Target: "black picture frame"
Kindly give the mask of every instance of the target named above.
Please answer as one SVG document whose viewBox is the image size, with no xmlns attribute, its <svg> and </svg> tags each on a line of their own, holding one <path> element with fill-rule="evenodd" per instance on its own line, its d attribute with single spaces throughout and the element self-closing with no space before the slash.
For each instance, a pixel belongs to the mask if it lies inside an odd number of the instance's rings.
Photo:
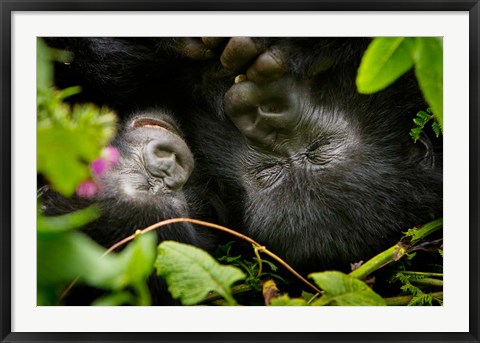
<svg viewBox="0 0 480 343">
<path fill-rule="evenodd" d="M 0 336 L 1 342 L 35 342 L 39 341 L 52 342 L 111 342 L 115 341 L 140 342 L 174 341 L 178 342 L 201 341 L 231 341 L 242 342 L 273 341 L 277 342 L 320 341 L 397 341 L 440 342 L 444 341 L 467 342 L 479 342 L 479 295 L 480 291 L 479 254 L 479 205 L 478 201 L 479 187 L 479 75 L 479 22 L 480 6 L 479 1 L 436 0 L 356 1 L 351 0 L 327 1 L 320 0 L 306 1 L 234 1 L 226 2 L 218 0 L 202 1 L 185 0 L 181 1 L 153 1 L 144 0 L 128 2 L 124 1 L 23 1 L 1 0 L 1 68 L 0 72 L 1 88 L 1 158 L 0 173 L 1 179 L 0 192 L 1 196 L 0 217 L 3 223 L 0 232 L 1 251 L 0 290 Z M 111 333 L 12 332 L 11 270 L 12 209 L 11 200 L 13 195 L 11 189 L 12 171 L 11 92 L 11 40 L 12 28 L 11 14 L 15 11 L 187 11 L 193 11 L 401 11 L 469 11 L 469 61 L 470 65 L 469 94 L 470 101 L 469 126 L 470 188 L 469 201 L 470 225 L 469 229 L 470 239 L 470 285 L 469 332 L 438 333 L 434 332 L 422 333 L 413 332 L 325 333 L 280 333 L 270 332 L 248 333 L 133 333 Z"/>
</svg>

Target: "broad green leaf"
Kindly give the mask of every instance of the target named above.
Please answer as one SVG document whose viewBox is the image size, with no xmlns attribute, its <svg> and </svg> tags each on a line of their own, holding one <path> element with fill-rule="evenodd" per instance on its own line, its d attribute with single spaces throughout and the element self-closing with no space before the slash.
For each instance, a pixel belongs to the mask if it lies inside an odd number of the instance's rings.
<svg viewBox="0 0 480 343">
<path fill-rule="evenodd" d="M 84 226 L 88 223 L 96 219 L 100 216 L 100 212 L 97 206 L 93 205 L 79 210 L 74 212 L 62 215 L 54 216 L 47 216 L 39 215 L 37 218 L 37 232 L 56 232 L 67 231 L 80 228 Z"/>
<path fill-rule="evenodd" d="M 414 56 L 415 66 L 415 73 L 424 96 L 441 128 L 443 129 L 443 40 L 434 37 L 430 38 L 416 38 L 416 47 Z"/>
<path fill-rule="evenodd" d="M 96 146 L 87 140 L 82 133 L 65 127 L 38 127 L 37 132 L 37 171 L 42 174 L 51 182 L 52 188 L 67 197 L 72 195 L 80 182 L 90 177 L 90 171 L 87 161 L 93 161 L 100 153 L 100 149 L 96 150 Z"/>
<path fill-rule="evenodd" d="M 314 273 L 309 275 L 315 282 L 325 293 L 317 300 L 312 303 L 313 306 L 322 305 L 357 306 L 382 306 L 386 305 L 384 299 L 373 291 L 369 286 L 362 281 L 337 271 L 328 271 L 326 272 Z"/>
<path fill-rule="evenodd" d="M 73 231 L 58 233 L 37 233 L 37 276 L 39 285 L 66 282 L 70 282 L 80 277 L 79 282 L 83 282 L 89 285 L 107 289 L 119 289 L 124 286 L 124 279 L 123 272 L 125 268 L 122 261 L 113 255 L 102 256 L 106 250 L 82 233 Z"/>
<path fill-rule="evenodd" d="M 48 290 L 52 285 L 69 283 L 75 280 L 80 284 L 85 284 L 107 290 L 119 291 L 129 286 L 144 293 L 149 293 L 146 284 L 146 280 L 152 271 L 156 250 L 156 241 L 154 233 L 141 235 L 128 245 L 121 253 L 104 255 L 106 250 L 82 233 L 74 231 L 57 233 L 37 233 L 37 266 L 38 288 Z M 150 294 L 139 294 L 139 301 L 134 298 L 135 303 L 145 304 L 150 302 Z M 103 305 L 107 302 L 120 301 L 119 297 L 110 296 L 100 300 Z"/>
<path fill-rule="evenodd" d="M 192 305 L 197 304 L 204 299 L 210 291 L 214 291 L 226 299 L 231 306 L 237 304 L 231 293 L 232 284 L 246 277 L 244 273 L 236 267 L 221 265 L 216 261 L 206 252 L 198 248 L 189 245 L 171 241 L 163 241 L 158 248 L 158 255 L 155 264 L 158 274 L 165 278 L 167 282 L 169 290 L 173 297 L 180 300 L 184 305 Z"/>
<path fill-rule="evenodd" d="M 291 298 L 287 295 L 281 295 L 281 296 L 271 299 L 270 305 L 273 306 L 307 306 L 307 302 L 305 299 L 299 298 Z"/>
<path fill-rule="evenodd" d="M 411 56 L 411 51 L 413 48 L 413 38 L 397 37 L 380 37 L 373 40 L 367 49 L 362 59 L 358 72 L 356 80 L 357 88 L 360 93 L 369 94 L 379 91 L 387 87 L 407 71 L 413 66 L 413 60 Z"/>
<path fill-rule="evenodd" d="M 126 282 L 128 284 L 143 283 L 153 271 L 153 264 L 155 260 L 156 252 L 156 236 L 155 232 L 151 232 L 140 235 L 121 252 L 120 256 L 125 266 L 125 271 L 127 279 Z"/>
</svg>

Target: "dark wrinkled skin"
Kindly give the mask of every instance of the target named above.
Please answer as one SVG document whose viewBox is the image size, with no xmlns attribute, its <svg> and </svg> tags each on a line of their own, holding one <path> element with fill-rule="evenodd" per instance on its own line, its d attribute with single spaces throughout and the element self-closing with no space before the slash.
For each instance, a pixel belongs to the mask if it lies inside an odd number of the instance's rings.
<svg viewBox="0 0 480 343">
<path fill-rule="evenodd" d="M 167 104 L 179 122 L 195 158 L 195 168 L 188 182 L 201 217 L 225 224 L 252 237 L 302 271 L 316 271 L 328 268 L 348 269 L 349 263 L 368 258 L 395 243 L 406 229 L 442 215 L 442 154 L 426 137 L 415 144 L 409 136 L 413 115 L 426 107 L 413 75 L 408 74 L 384 91 L 371 95 L 361 95 L 356 92 L 355 77 L 360 60 L 369 40 L 354 38 L 224 38 L 210 37 L 201 39 L 101 39 L 103 49 L 98 50 L 99 40 L 71 40 L 66 46 L 77 53 L 77 58 L 62 75 L 69 80 L 77 69 L 84 71 L 81 81 L 87 89 L 103 89 L 102 97 L 121 114 L 133 108 Z M 116 67 L 120 64 L 127 65 L 120 72 Z"/>
</svg>

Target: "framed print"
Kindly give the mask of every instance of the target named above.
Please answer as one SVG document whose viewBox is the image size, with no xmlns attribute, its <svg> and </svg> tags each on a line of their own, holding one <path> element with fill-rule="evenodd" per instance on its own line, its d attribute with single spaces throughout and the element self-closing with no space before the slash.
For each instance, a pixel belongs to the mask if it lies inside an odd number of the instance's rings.
<svg viewBox="0 0 480 343">
<path fill-rule="evenodd" d="M 84 2 L 2 1 L 1 88 L 2 123 L 1 278 L 1 342 L 34 341 L 384 341 L 479 341 L 479 227 L 478 223 L 479 1 L 356 2 L 208 2 L 194 1 Z M 248 242 L 246 249 L 209 234 L 200 221 L 176 220 L 174 229 L 157 230 L 157 237 L 138 231 L 158 221 L 185 217 L 199 218 Z M 429 265 L 438 268 L 411 272 L 405 265 L 384 279 L 367 276 L 392 261 L 436 253 Z M 79 245 L 71 239 L 82 216 L 54 223 L 50 216 L 67 216 L 71 209 L 91 213 Z M 231 285 L 248 276 L 259 284 L 244 284 L 247 293 L 256 288 L 255 301 L 242 301 Z M 96 118 L 86 106 L 63 117 L 64 103 L 90 102 L 105 111 Z M 408 228 L 428 222 L 426 230 L 444 229 L 422 244 Z M 194 250 L 176 245 L 171 240 L 192 244 L 216 255 L 221 247 L 223 266 Z M 75 128 L 90 120 L 88 143 L 77 145 Z M 363 253 L 370 257 L 344 274 L 336 271 L 336 263 L 358 261 Z M 83 274 L 86 267 L 95 270 L 83 285 L 71 275 Z M 68 93 L 41 93 L 55 83 Z M 252 253 L 252 263 L 237 259 L 237 251 Z M 398 281 L 406 296 L 390 292 L 393 283 Z M 92 253 L 111 248 L 102 259 L 89 259 Z M 336 276 L 344 293 L 328 288 Z M 129 231 L 104 229 L 130 223 Z M 327 276 L 310 268 L 321 263 Z M 215 268 L 231 277 L 227 285 Z M 125 239 L 133 242 L 111 254 Z M 48 111 L 56 105 L 58 115 L 49 118 Z M 51 129 L 54 120 L 63 124 L 62 129 Z M 248 306 L 179 306 L 184 305 L 244 305 Z M 65 124 L 68 116 L 76 118 L 74 124 Z M 73 263 L 78 256 L 86 256 L 82 263 Z M 173 281 L 189 284 L 187 291 Z M 384 306 L 426 304 L 440 306 Z M 182 262 L 189 272 L 181 274 Z"/>
</svg>

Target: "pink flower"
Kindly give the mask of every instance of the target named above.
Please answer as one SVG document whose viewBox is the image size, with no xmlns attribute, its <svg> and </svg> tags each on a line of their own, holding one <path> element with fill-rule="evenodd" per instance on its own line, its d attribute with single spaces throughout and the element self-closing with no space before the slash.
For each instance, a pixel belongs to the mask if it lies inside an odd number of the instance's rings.
<svg viewBox="0 0 480 343">
<path fill-rule="evenodd" d="M 79 197 L 86 198 L 90 198 L 94 196 L 98 191 L 98 187 L 96 183 L 94 181 L 88 180 L 84 180 L 78 187 L 76 191 L 76 193 Z"/>
<path fill-rule="evenodd" d="M 93 161 L 90 166 L 92 173 L 95 177 L 103 173 L 118 162 L 119 156 L 119 152 L 117 148 L 109 146 L 102 150 L 101 157 Z"/>
<path fill-rule="evenodd" d="M 111 146 L 107 146 L 109 147 L 104 148 L 102 152 L 102 156 L 106 161 L 108 165 L 108 166 L 112 166 L 116 164 L 118 162 L 119 156 L 119 152 L 117 148 Z"/>
<path fill-rule="evenodd" d="M 101 174 L 107 170 L 107 162 L 102 158 L 100 158 L 95 160 L 90 164 L 90 168 L 94 176 L 97 176 Z"/>
<path fill-rule="evenodd" d="M 102 156 L 90 163 L 90 168 L 93 175 L 94 179 L 106 171 L 118 162 L 119 156 L 119 152 L 117 148 L 110 146 L 103 149 L 101 155 Z M 95 181 L 91 180 L 85 180 L 77 187 L 76 193 L 79 197 L 86 198 L 90 198 L 99 192 L 99 187 Z"/>
</svg>

